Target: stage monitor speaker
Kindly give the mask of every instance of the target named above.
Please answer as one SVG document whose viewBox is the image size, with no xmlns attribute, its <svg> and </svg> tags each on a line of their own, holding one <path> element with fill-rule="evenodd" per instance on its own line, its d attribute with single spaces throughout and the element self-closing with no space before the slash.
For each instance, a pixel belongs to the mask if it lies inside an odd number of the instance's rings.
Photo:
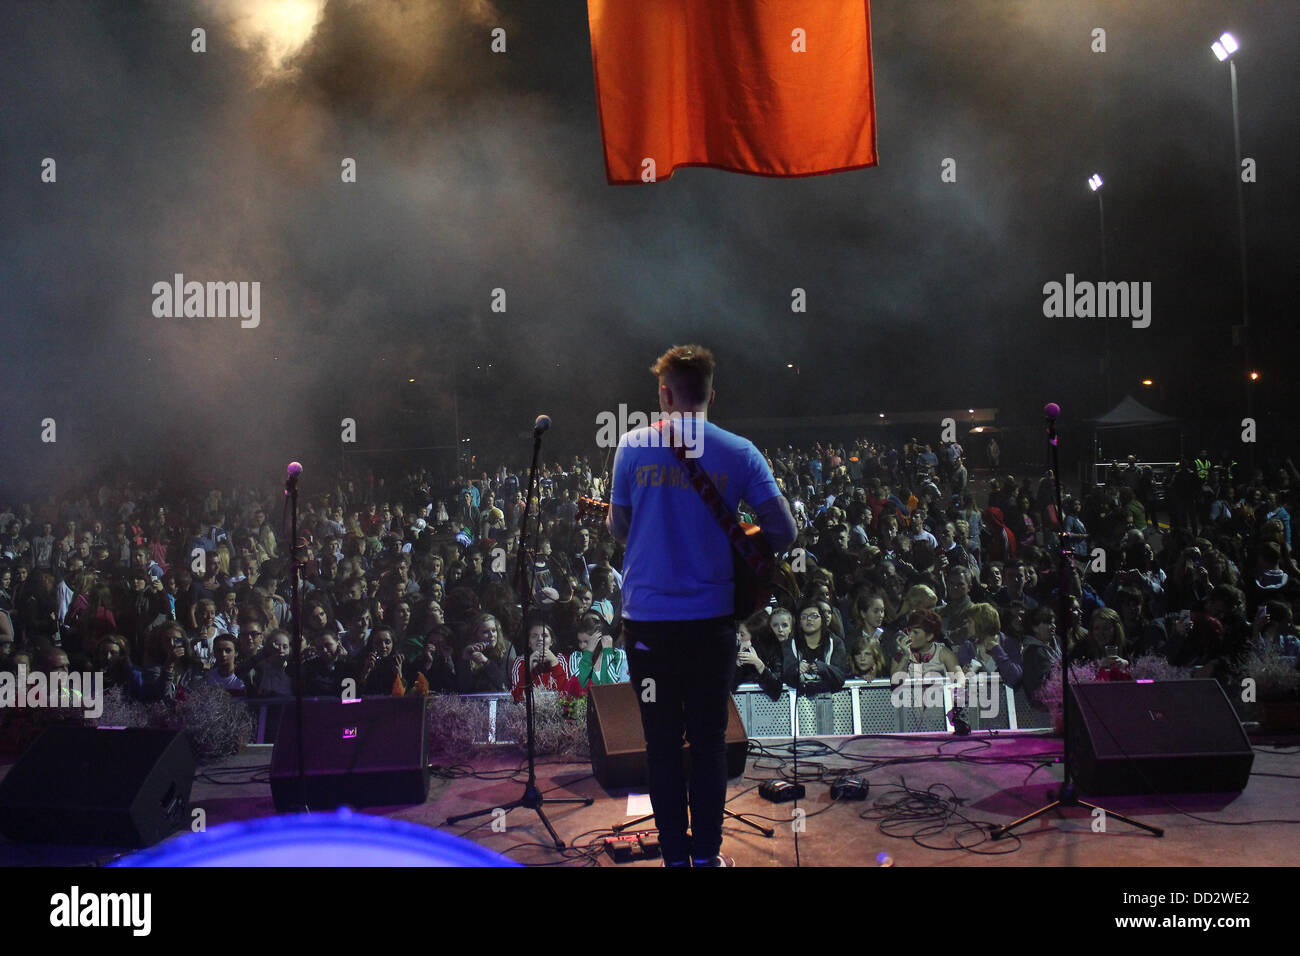
<svg viewBox="0 0 1300 956">
<path fill-rule="evenodd" d="M 11 841 L 115 847 L 148 847 L 190 823 L 189 800 L 195 773 L 195 758 L 184 732 L 137 728 L 105 729 L 77 726 L 52 726 L 43 733 L 0 781 L 0 831 Z"/>
<path fill-rule="evenodd" d="M 399 697 L 374 697 L 349 700 L 334 698 L 304 698 L 302 705 L 304 730 L 302 745 L 306 805 L 309 810 L 422 803 L 427 799 L 430 783 L 426 699 L 422 694 Z M 296 704 L 286 702 L 272 753 L 271 786 L 274 805 L 280 811 L 297 810 L 300 804 Z"/>
<path fill-rule="evenodd" d="M 646 787 L 647 782 L 646 747 L 636 691 L 630 682 L 592 686 L 589 691 L 587 717 L 593 773 L 599 783 L 607 789 Z M 728 696 L 728 724 L 726 733 L 728 778 L 738 777 L 744 773 L 748 749 L 748 737 L 734 699 Z"/>
<path fill-rule="evenodd" d="M 1071 684 L 1069 719 L 1076 781 L 1082 794 L 1101 795 L 1156 793 L 1239 792 L 1246 787 L 1255 754 L 1234 710 L 1217 680 L 1193 680 L 1146 682 L 1124 681 Z"/>
</svg>

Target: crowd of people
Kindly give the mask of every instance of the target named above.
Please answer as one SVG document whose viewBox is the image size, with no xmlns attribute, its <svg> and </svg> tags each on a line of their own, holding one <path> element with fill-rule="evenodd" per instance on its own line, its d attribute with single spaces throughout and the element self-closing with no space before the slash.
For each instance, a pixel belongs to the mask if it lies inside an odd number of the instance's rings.
<svg viewBox="0 0 1300 956">
<path fill-rule="evenodd" d="M 438 693 L 523 692 L 527 672 L 539 688 L 579 697 L 591 685 L 629 680 L 622 635 L 621 548 L 603 525 L 609 477 L 578 458 L 544 465 L 533 501 L 524 501 L 526 474 L 504 467 L 442 483 L 418 467 L 393 480 L 339 476 L 327 491 L 305 495 L 293 554 L 278 520 L 278 492 L 246 488 L 171 502 L 154 486 L 111 483 L 62 500 L 0 506 L 0 669 L 96 670 L 137 700 L 172 700 L 201 682 L 249 697 Z M 755 683 L 776 700 L 787 686 L 809 695 L 836 693 L 848 679 L 885 679 L 902 672 L 955 675 L 990 672 L 1032 696 L 1059 659 L 1094 663 L 1100 679 L 1124 679 L 1134 658 L 1153 655 L 1228 683 L 1238 678 L 1252 649 L 1300 662 L 1294 619 L 1300 575 L 1291 551 L 1291 522 L 1300 476 L 1292 463 L 1253 471 L 1200 454 L 1162 483 L 1137 463 L 1115 464 L 1103 483 L 1066 496 L 1058 514 L 1051 474 L 970 473 L 962 447 L 955 443 L 886 445 L 864 441 L 765 451 L 801 531 L 781 563 L 780 585 L 771 603 L 738 626 L 736 684 Z M 529 516 L 526 584 L 532 609 L 524 622 L 514 558 L 525 511 Z M 301 566 L 301 621 L 295 630 L 290 604 L 293 557 Z M 1059 574 L 1057 534 L 1068 532 L 1073 561 Z M 296 668 L 292 634 L 302 633 Z M 1064 578 L 1066 616 L 1058 617 Z"/>
</svg>

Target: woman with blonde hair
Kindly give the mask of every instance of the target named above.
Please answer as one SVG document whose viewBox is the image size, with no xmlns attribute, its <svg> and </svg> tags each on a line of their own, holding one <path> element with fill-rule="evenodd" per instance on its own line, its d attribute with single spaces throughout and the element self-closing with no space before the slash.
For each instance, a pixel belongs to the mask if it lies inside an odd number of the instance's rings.
<svg viewBox="0 0 1300 956">
<path fill-rule="evenodd" d="M 867 681 L 890 677 L 890 666 L 878 639 L 861 634 L 851 643 L 849 652 L 850 678 Z"/>
<path fill-rule="evenodd" d="M 1097 676 L 1100 680 L 1130 679 L 1127 638 L 1122 620 L 1118 612 L 1111 608 L 1098 608 L 1092 615 L 1088 635 L 1094 649 L 1098 651 L 1099 669 Z"/>
<path fill-rule="evenodd" d="M 899 616 L 905 620 L 909 618 L 912 612 L 919 610 L 932 610 L 938 605 L 938 598 L 936 592 L 926 584 L 916 584 L 909 588 L 905 593 Z"/>
<path fill-rule="evenodd" d="M 968 613 L 972 636 L 957 650 L 957 660 L 971 675 L 997 673 L 1005 685 L 1014 688 L 1020 685 L 1023 669 L 1016 659 L 1019 653 L 1013 642 L 1001 633 L 1001 619 L 996 607 L 988 603 L 976 603 L 971 606 Z M 1009 649 L 1002 644 L 1005 640 L 1013 646 Z"/>
<path fill-rule="evenodd" d="M 216 556 L 215 561 L 219 578 L 225 585 L 230 573 L 230 564 L 232 556 L 229 544 L 225 541 L 222 541 L 217 544 L 215 551 Z"/>
<path fill-rule="evenodd" d="M 514 654 L 499 620 L 492 614 L 480 614 L 471 621 L 467 634 L 467 641 L 461 655 L 462 660 L 458 669 L 462 693 L 480 693 L 506 690 Z"/>
<path fill-rule="evenodd" d="M 777 607 L 771 614 L 769 618 L 769 626 L 779 645 L 783 645 L 792 638 L 794 626 L 794 613 L 785 607 Z"/>
<path fill-rule="evenodd" d="M 898 658 L 905 650 L 908 622 L 912 614 L 920 610 L 932 610 L 938 605 L 938 596 L 932 588 L 923 584 L 917 584 L 907 588 L 902 600 L 899 613 L 886 629 L 884 635 L 880 638 L 882 647 L 891 660 Z"/>
</svg>

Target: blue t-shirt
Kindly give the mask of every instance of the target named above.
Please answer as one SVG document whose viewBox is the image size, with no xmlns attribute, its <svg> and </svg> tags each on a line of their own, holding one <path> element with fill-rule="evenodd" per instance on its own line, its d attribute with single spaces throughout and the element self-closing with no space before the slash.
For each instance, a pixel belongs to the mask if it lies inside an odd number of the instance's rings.
<svg viewBox="0 0 1300 956">
<path fill-rule="evenodd" d="M 623 617 L 634 621 L 701 620 L 731 615 L 734 601 L 732 547 L 724 531 L 690 482 L 689 473 L 656 425 L 628 432 L 621 440 L 614 460 L 612 505 L 631 508 L 631 521 L 623 572 Z M 742 498 L 752 507 L 760 506 L 781 494 L 766 462 L 753 443 L 705 421 L 687 418 L 683 432 L 688 455 L 702 465 L 733 514 Z"/>
</svg>

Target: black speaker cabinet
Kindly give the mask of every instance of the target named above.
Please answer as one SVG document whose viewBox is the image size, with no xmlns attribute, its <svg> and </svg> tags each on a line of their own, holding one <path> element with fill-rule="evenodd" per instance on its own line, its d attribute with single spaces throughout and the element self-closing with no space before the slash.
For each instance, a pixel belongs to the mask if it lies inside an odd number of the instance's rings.
<svg viewBox="0 0 1300 956">
<path fill-rule="evenodd" d="M 1151 682 L 1102 682 L 1071 685 L 1069 720 L 1076 780 L 1083 794 L 1104 795 L 1155 793 L 1238 792 L 1247 786 L 1254 755 L 1237 715 L 1219 683 L 1213 679 Z"/>
<path fill-rule="evenodd" d="M 592 685 L 589 691 L 587 718 L 593 773 L 599 783 L 607 789 L 641 788 L 647 785 L 646 746 L 635 687 L 630 682 L 604 685 Z M 738 777 L 744 773 L 748 749 L 748 736 L 733 698 L 728 697 L 727 754 L 727 771 L 729 779 Z"/>
<path fill-rule="evenodd" d="M 413 695 L 403 697 L 375 697 L 344 701 L 337 698 L 305 698 L 302 705 L 304 730 L 302 744 L 305 798 L 308 809 L 424 803 L 430 784 L 425 696 Z M 285 704 L 272 755 L 271 780 L 272 795 L 277 811 L 297 810 L 300 804 L 298 761 L 297 709 L 293 703 Z"/>
<path fill-rule="evenodd" d="M 0 781 L 0 830 L 10 841 L 138 848 L 149 846 L 190 823 L 189 802 L 195 771 L 195 759 L 184 732 L 146 729 L 98 729 L 90 727 L 52 726 L 45 731 Z"/>
</svg>

